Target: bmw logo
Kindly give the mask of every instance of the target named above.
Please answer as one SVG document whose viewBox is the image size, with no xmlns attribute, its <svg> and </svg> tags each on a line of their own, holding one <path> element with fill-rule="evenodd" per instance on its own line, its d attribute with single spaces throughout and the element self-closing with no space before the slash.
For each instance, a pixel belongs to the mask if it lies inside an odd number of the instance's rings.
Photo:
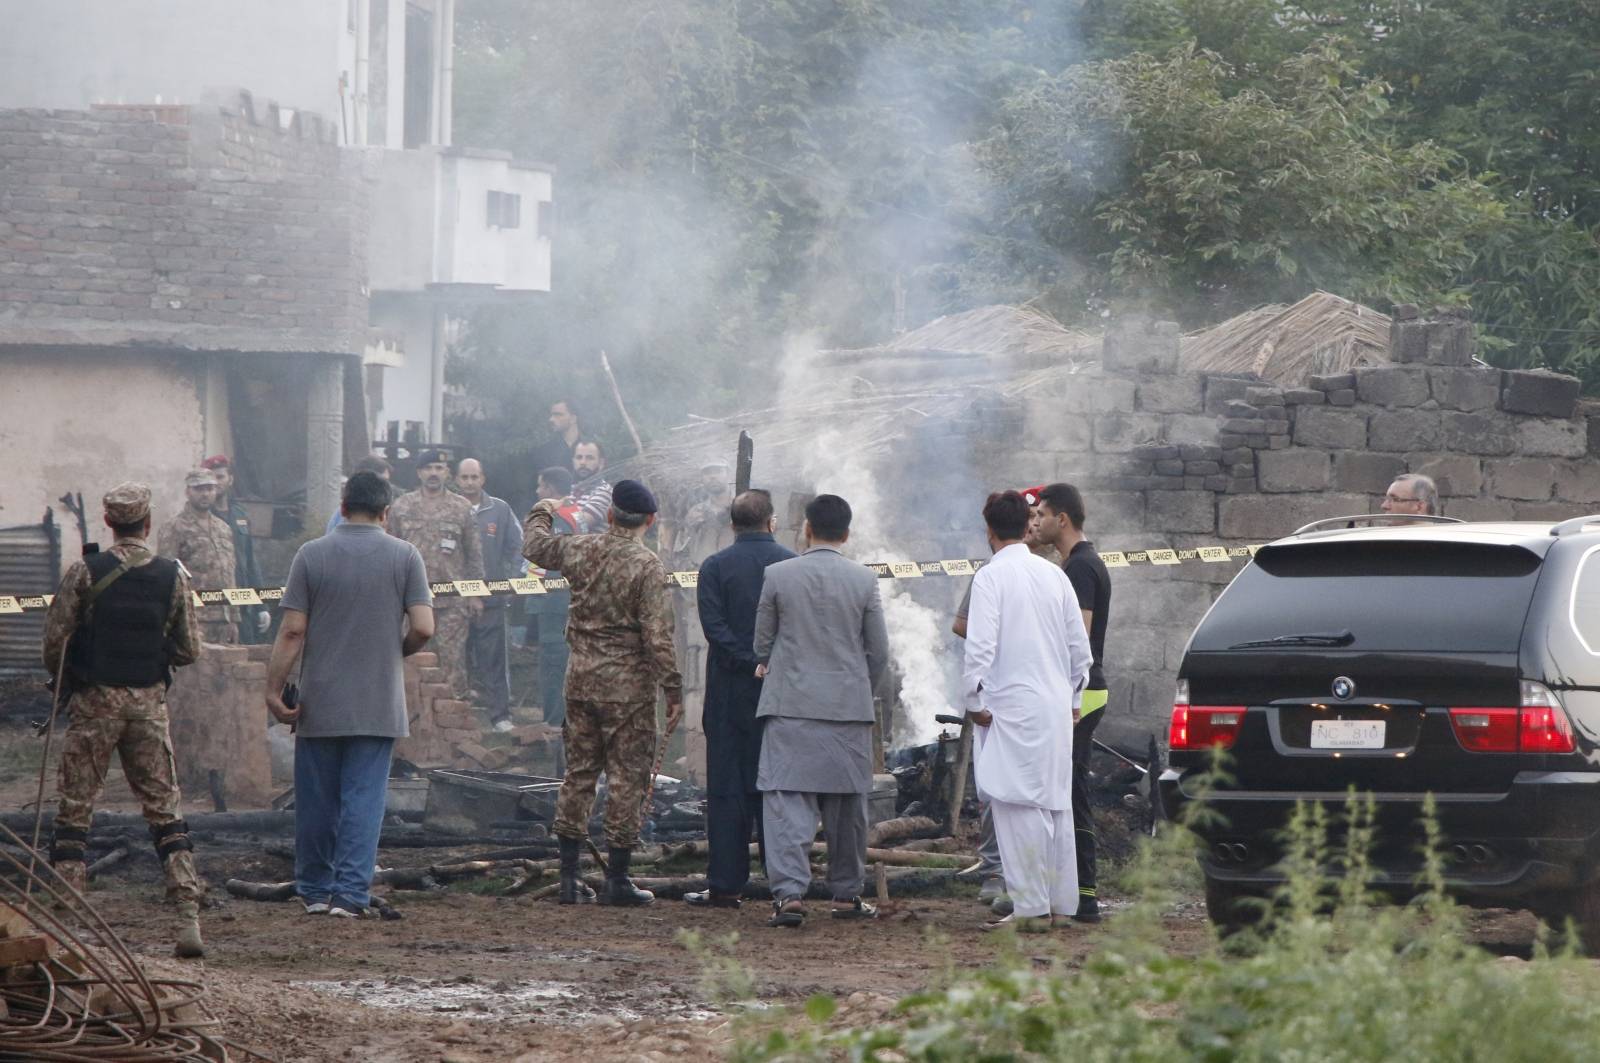
<svg viewBox="0 0 1600 1063">
<path fill-rule="evenodd" d="M 1356 693 L 1356 683 L 1348 677 L 1340 676 L 1333 680 L 1331 690 L 1334 697 L 1340 700 L 1349 700 Z"/>
</svg>

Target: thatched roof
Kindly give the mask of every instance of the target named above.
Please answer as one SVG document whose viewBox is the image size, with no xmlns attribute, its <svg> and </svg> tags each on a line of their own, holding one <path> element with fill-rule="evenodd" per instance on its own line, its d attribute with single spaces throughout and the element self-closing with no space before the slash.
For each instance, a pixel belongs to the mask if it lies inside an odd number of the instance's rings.
<svg viewBox="0 0 1600 1063">
<path fill-rule="evenodd" d="M 1316 292 L 1291 306 L 1269 305 L 1252 310 L 1213 326 L 1183 336 L 1179 366 L 1188 371 L 1253 373 L 1280 386 L 1299 386 L 1313 374 L 1342 372 L 1355 367 L 1388 363 L 1390 316 L 1326 292 Z"/>
<path fill-rule="evenodd" d="M 822 352 L 831 361 L 852 361 L 914 357 L 925 359 L 971 359 L 1003 362 L 1015 368 L 1038 368 L 1068 362 L 1079 362 L 1098 358 L 1100 335 L 1068 328 L 1045 311 L 1026 306 L 992 305 L 941 317 L 877 346 Z"/>
</svg>

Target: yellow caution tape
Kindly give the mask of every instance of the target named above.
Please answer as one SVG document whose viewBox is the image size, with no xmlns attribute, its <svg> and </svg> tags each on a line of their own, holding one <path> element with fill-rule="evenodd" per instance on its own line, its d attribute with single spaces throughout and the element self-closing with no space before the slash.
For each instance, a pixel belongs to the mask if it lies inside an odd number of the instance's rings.
<svg viewBox="0 0 1600 1063">
<path fill-rule="evenodd" d="M 1190 562 L 1219 563 L 1254 557 L 1258 545 L 1240 546 L 1209 546 L 1190 549 L 1159 548 L 1141 551 L 1102 551 L 1099 555 L 1107 568 L 1126 568 L 1144 565 L 1169 566 Z M 462 580 L 429 583 L 433 596 L 470 598 L 538 595 L 571 589 L 566 578 L 530 577 L 504 580 Z M 899 580 L 935 576 L 968 577 L 988 562 L 982 559 L 951 559 L 921 562 L 907 561 L 867 563 L 880 578 Z M 231 588 L 194 591 L 194 604 L 198 608 L 220 605 L 266 605 L 282 600 L 283 587 Z M 0 596 L 0 616 L 47 609 L 53 596 Z M 695 589 L 699 583 L 697 570 L 668 572 L 668 581 L 681 589 Z"/>
</svg>

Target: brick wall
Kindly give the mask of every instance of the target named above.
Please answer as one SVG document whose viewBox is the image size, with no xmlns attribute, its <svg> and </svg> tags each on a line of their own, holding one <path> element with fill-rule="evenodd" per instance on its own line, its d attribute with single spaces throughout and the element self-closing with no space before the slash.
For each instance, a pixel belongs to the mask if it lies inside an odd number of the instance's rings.
<svg viewBox="0 0 1600 1063">
<path fill-rule="evenodd" d="M 355 160 L 338 150 L 318 123 L 307 119 L 282 130 L 275 110 L 258 113 L 245 96 L 237 108 L 112 107 L 86 111 L 0 110 L 0 319 L 7 320 L 6 343 L 85 346 L 158 343 L 178 349 L 213 350 L 358 352 L 366 326 L 366 186 Z"/>
<path fill-rule="evenodd" d="M 1420 313 L 1411 306 L 1396 312 L 1391 341 L 1397 364 L 1314 378 L 1306 388 L 1281 390 L 1249 377 L 1177 373 L 1177 327 L 1134 320 L 1112 328 L 1099 372 L 1054 376 L 1047 391 L 1016 403 L 1010 424 L 1028 449 L 1001 448 L 984 457 L 990 484 L 1071 480 L 1084 488 L 1091 536 L 1104 548 L 1137 549 L 1263 543 L 1319 518 L 1375 511 L 1394 475 L 1423 472 L 1439 483 L 1443 514 L 1469 520 L 1558 520 L 1600 509 L 1600 417 L 1579 401 L 1579 380 L 1545 371 L 1503 371 L 1474 364 L 1471 322 L 1462 312 Z M 1174 680 L 1188 634 L 1240 565 L 1192 561 L 1173 566 L 1116 569 L 1107 653 L 1113 708 L 1102 729 L 1117 738 L 1152 732 L 1164 739 Z"/>
<path fill-rule="evenodd" d="M 270 646 L 227 646 L 206 644 L 198 662 L 176 670 L 168 694 L 170 727 L 176 761 L 187 810 L 210 809 L 209 775 L 214 771 L 220 773 L 223 791 L 230 808 L 261 808 L 267 805 L 274 793 L 267 733 L 267 715 L 263 700 Z"/>
</svg>

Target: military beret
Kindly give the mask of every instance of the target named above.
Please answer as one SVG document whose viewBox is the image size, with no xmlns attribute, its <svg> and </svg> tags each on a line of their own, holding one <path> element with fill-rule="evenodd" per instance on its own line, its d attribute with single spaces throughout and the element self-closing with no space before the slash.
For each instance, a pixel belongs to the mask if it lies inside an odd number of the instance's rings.
<svg viewBox="0 0 1600 1063">
<path fill-rule="evenodd" d="M 218 486 L 218 481 L 212 470 L 202 468 L 191 471 L 187 476 L 185 483 L 188 488 L 207 486 Z"/>
<path fill-rule="evenodd" d="M 421 467 L 436 463 L 450 464 L 450 459 L 446 451 L 439 449 L 430 449 L 419 452 L 416 466 Z"/>
<path fill-rule="evenodd" d="M 203 468 L 215 471 L 216 470 L 226 468 L 231 469 L 231 460 L 225 455 L 219 454 L 208 457 L 200 464 Z"/>
<path fill-rule="evenodd" d="M 146 519 L 150 515 L 151 491 L 149 485 L 139 482 L 127 481 L 117 485 L 105 494 L 102 501 L 106 518 L 113 524 L 121 526 L 136 524 Z"/>
<path fill-rule="evenodd" d="M 612 495 L 612 505 L 615 509 L 634 514 L 655 514 L 658 510 L 657 500 L 649 489 L 643 484 L 635 480 L 627 479 L 618 482 L 614 487 Z"/>
</svg>

